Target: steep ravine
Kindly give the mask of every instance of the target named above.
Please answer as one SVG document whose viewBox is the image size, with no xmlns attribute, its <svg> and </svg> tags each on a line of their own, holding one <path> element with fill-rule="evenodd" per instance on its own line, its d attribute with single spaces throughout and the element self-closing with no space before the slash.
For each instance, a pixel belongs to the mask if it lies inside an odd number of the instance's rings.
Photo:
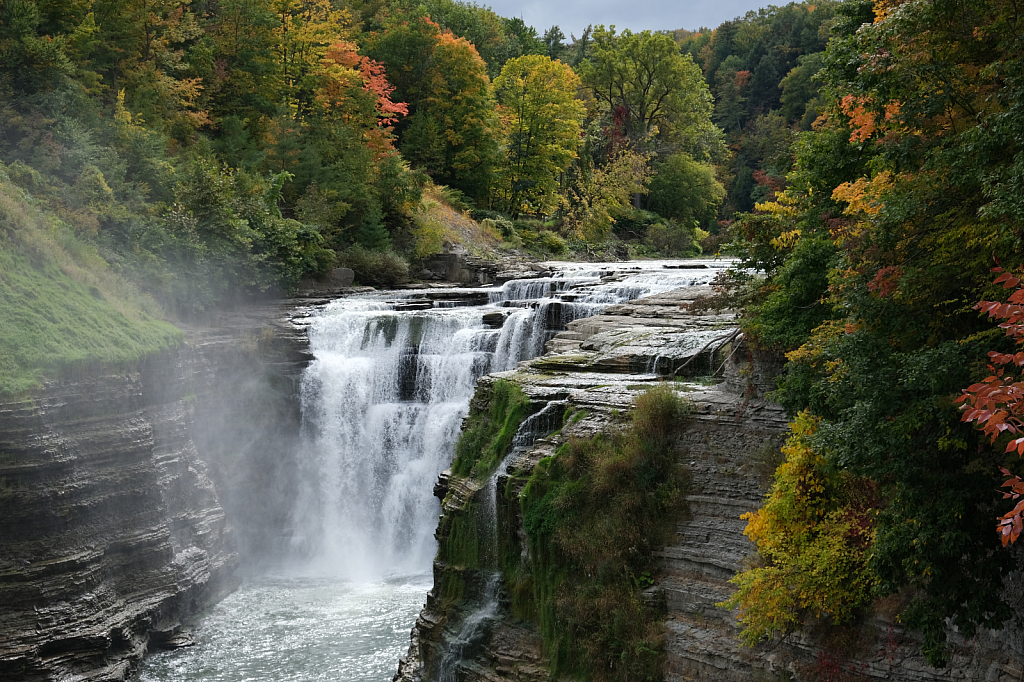
<svg viewBox="0 0 1024 682">
<path fill-rule="evenodd" d="M 981 680 L 1000 682 L 1024 679 L 1021 630 L 1016 622 L 1000 632 L 984 632 L 969 641 L 950 631 L 953 655 L 948 669 L 938 670 L 926 665 L 915 634 L 904 631 L 894 617 L 900 606 L 897 597 L 881 601 L 860 621 L 842 629 L 808 622 L 805 631 L 753 649 L 741 648 L 734 616 L 715 606 L 733 592 L 728 579 L 754 559 L 753 545 L 742 535 L 745 524 L 739 516 L 758 507 L 771 469 L 766 456 L 780 444 L 787 420 L 781 408 L 762 397 L 779 367 L 777 359 L 758 356 L 733 335 L 729 316 L 690 315 L 679 304 L 709 291 L 696 287 L 608 308 L 601 315 L 569 323 L 569 329 L 547 344 L 549 353 L 514 370 L 486 377 L 480 382 L 469 419 L 489 410 L 498 380 L 513 382 L 531 399 L 531 412 L 556 402 L 587 416 L 564 425 L 552 424 L 529 447 L 513 452 L 496 478 L 498 552 L 519 552 L 524 561 L 530 553 L 518 500 L 528 471 L 568 439 L 620 428 L 633 398 L 659 378 L 686 364 L 680 375 L 698 378 L 721 368 L 720 383 L 682 379 L 673 385 L 692 402 L 693 410 L 680 426 L 675 444 L 679 466 L 687 468 L 691 481 L 686 510 L 676 526 L 675 541 L 658 551 L 659 576 L 643 597 L 664 605 L 664 679 L 669 681 L 852 680 Z M 485 612 L 488 570 L 444 560 L 461 552 L 449 550 L 452 542 L 465 543 L 466 517 L 474 517 L 482 535 L 487 485 L 472 477 L 444 474 L 434 491 L 443 501 L 433 587 L 414 628 L 409 653 L 400 663 L 395 682 L 548 681 L 551 669 L 535 624 L 512 617 L 509 593 L 498 586 L 494 614 L 470 630 L 465 623 Z M 1019 579 L 1006 586 L 1008 597 L 1023 606 Z M 458 646 L 465 658 L 452 666 L 452 646 Z M 699 349 L 704 356 L 685 363 Z"/>
<path fill-rule="evenodd" d="M 78 378 L 50 381 L 29 400 L 0 402 L 0 680 L 125 680 L 148 649 L 179 646 L 190 642 L 181 625 L 235 588 L 240 548 L 250 556 L 261 550 L 245 531 L 255 524 L 231 522 L 258 507 L 232 498 L 248 488 L 256 497 L 268 481 L 230 481 L 238 458 L 269 459 L 272 452 L 285 466 L 289 449 L 285 433 L 297 434 L 298 408 L 292 383 L 308 361 L 301 330 L 289 321 L 297 305 L 292 301 L 249 308 L 212 324 L 187 330 L 188 344 L 145 360 L 135 370 L 84 373 Z M 273 523 L 273 508 L 254 523 Z M 277 473 L 264 467 L 268 479 Z"/>
</svg>

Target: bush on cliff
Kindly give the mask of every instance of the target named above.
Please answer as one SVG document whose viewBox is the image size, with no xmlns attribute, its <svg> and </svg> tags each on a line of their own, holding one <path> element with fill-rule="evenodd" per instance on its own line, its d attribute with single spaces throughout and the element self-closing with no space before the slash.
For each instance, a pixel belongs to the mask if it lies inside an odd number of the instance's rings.
<svg viewBox="0 0 1024 682">
<path fill-rule="evenodd" d="M 531 552 L 527 565 L 520 564 L 519 554 L 505 557 L 504 568 L 517 614 L 539 623 L 554 676 L 575 674 L 591 680 L 661 680 L 663 638 L 660 607 L 643 599 L 642 590 L 654 584 L 654 548 L 663 545 L 684 509 L 688 475 L 676 462 L 674 440 L 679 421 L 687 413 L 687 406 L 667 383 L 637 396 L 627 429 L 610 435 L 600 434 L 589 439 L 571 439 L 554 456 L 540 461 L 532 472 L 520 499 Z"/>
</svg>

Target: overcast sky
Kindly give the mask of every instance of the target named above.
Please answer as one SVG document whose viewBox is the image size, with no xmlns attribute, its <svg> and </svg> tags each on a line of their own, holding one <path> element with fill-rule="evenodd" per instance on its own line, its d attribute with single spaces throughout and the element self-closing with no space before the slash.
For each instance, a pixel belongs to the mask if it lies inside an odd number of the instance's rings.
<svg viewBox="0 0 1024 682">
<path fill-rule="evenodd" d="M 571 33 L 579 37 L 588 24 L 615 25 L 619 31 L 628 28 L 635 32 L 647 29 L 653 30 L 696 29 L 703 26 L 714 28 L 723 22 L 743 15 L 749 10 L 784 2 L 763 0 L 481 0 L 477 4 L 489 6 L 501 16 L 522 18 L 527 25 L 532 25 L 541 36 L 551 25 L 558 25 L 568 40 Z"/>
</svg>

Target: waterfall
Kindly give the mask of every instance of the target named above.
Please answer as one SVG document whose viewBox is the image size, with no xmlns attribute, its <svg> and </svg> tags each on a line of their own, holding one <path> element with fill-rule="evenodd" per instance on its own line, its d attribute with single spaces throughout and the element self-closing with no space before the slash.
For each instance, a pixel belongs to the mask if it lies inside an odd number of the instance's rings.
<svg viewBox="0 0 1024 682">
<path fill-rule="evenodd" d="M 428 572 L 435 549 L 433 532 L 440 506 L 431 491 L 438 474 L 449 466 L 461 423 L 478 378 L 487 372 L 511 369 L 519 362 L 542 354 L 545 342 L 572 320 L 594 314 L 611 304 L 711 279 L 715 269 L 688 272 L 584 266 L 534 280 L 514 280 L 497 289 L 469 289 L 468 293 L 491 302 L 485 306 L 463 305 L 468 290 L 452 291 L 452 301 L 433 295 L 433 303 L 414 298 L 415 294 L 370 295 L 337 300 L 327 305 L 309 327 L 310 348 L 315 358 L 304 374 L 301 389 L 305 448 L 300 488 L 293 505 L 290 554 L 314 572 L 355 580 L 373 580 L 385 576 Z M 514 307 L 499 330 L 484 324 L 483 315 Z"/>
<path fill-rule="evenodd" d="M 314 361 L 306 371 L 302 386 L 302 404 L 308 448 L 303 488 L 295 505 L 296 548 L 320 570 L 354 579 L 370 579 L 385 575 L 427 571 L 434 552 L 432 533 L 439 507 L 431 487 L 439 472 L 446 468 L 477 379 L 488 370 L 497 331 L 482 328 L 480 309 L 459 307 L 399 313 L 374 300 L 345 300 L 333 302 L 309 328 Z"/>
</svg>

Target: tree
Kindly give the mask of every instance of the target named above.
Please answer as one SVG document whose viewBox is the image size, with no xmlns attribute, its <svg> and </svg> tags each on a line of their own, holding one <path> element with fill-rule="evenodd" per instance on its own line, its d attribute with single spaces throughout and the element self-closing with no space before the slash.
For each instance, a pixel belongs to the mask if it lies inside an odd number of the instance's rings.
<svg viewBox="0 0 1024 682">
<path fill-rule="evenodd" d="M 599 242 L 607 238 L 615 221 L 615 214 L 630 207 L 631 198 L 636 194 L 646 193 L 650 175 L 649 159 L 645 156 L 626 149 L 618 152 L 604 166 L 595 168 L 586 167 L 578 168 L 575 176 L 563 192 L 564 229 L 570 236 L 590 242 Z"/>
<path fill-rule="evenodd" d="M 353 19 L 347 10 L 336 10 L 328 0 L 274 0 L 274 10 L 279 22 L 274 31 L 276 38 L 274 49 L 276 56 L 275 61 L 281 72 L 284 103 L 291 115 L 303 115 L 313 106 L 316 75 L 331 45 L 341 40 L 351 40 L 353 32 L 350 28 Z"/>
<path fill-rule="evenodd" d="M 967 388 L 958 400 L 962 405 L 964 422 L 976 422 L 976 426 L 989 437 L 992 445 L 1006 434 L 1011 436 L 1005 447 L 1005 453 L 1015 453 L 1019 456 L 1024 455 L 1024 381 L 1006 374 L 1006 366 L 1024 367 L 1024 351 L 1015 354 L 992 351 L 988 353 L 991 363 L 988 367 L 991 374 L 982 381 Z M 996 267 L 993 272 L 1001 273 L 994 282 L 1013 290 L 1006 302 L 994 301 L 981 301 L 975 307 L 995 319 L 1006 320 L 999 325 L 1018 347 L 1024 346 L 1024 285 L 1021 278 L 1003 272 L 1002 268 Z M 997 519 L 997 526 L 1003 546 L 1015 542 L 1024 530 L 1024 480 L 1004 467 L 999 468 L 1008 479 L 1001 486 L 1011 489 L 1003 495 L 1004 499 L 1019 500 L 1014 508 Z"/>
<path fill-rule="evenodd" d="M 470 42 L 446 32 L 437 36 L 429 64 L 416 94 L 417 107 L 402 138 L 401 148 L 404 155 L 414 166 L 427 172 L 438 183 L 452 186 L 475 198 L 482 199 L 486 197 L 493 183 L 494 169 L 497 162 L 499 130 L 491 87 L 483 60 Z"/>
<path fill-rule="evenodd" d="M 499 176 L 498 202 L 507 213 L 544 215 L 552 213 L 558 206 L 559 178 L 576 156 L 584 112 L 583 104 L 575 97 L 581 82 L 569 66 L 540 55 L 531 55 L 508 61 L 494 84 L 505 141 L 504 156 Z"/>
<path fill-rule="evenodd" d="M 698 162 L 685 153 L 674 154 L 655 166 L 655 173 L 650 182 L 649 208 L 660 215 L 674 219 L 688 226 L 700 224 L 708 227 L 714 220 L 725 194 L 724 188 L 715 177 L 714 168 L 708 164 Z"/>
<path fill-rule="evenodd" d="M 1024 129 L 1019 125 L 1024 104 L 1017 77 L 1024 59 L 1016 7 L 1000 0 L 966 3 L 912 0 L 875 17 L 871 3 L 845 2 L 821 72 L 823 115 L 812 131 L 799 135 L 789 183 L 744 226 L 768 275 L 748 328 L 756 342 L 784 346 L 790 362 L 775 397 L 793 413 L 807 408 L 821 420 L 813 442 L 843 472 L 878 483 L 881 498 L 868 564 L 882 594 L 902 593 L 913 595 L 899 621 L 923 633 L 923 650 L 931 665 L 946 665 L 945 639 L 951 624 L 966 638 L 982 627 L 999 628 L 1013 613 L 1002 598 L 1005 577 L 1015 563 L 992 534 L 992 510 L 999 504 L 995 468 L 1004 456 L 986 447 L 983 433 L 962 426 L 953 401 L 970 382 L 976 361 L 992 348 L 992 332 L 971 309 L 992 286 L 983 273 L 993 253 L 1006 253 L 1008 270 L 1020 267 L 1024 209 L 1019 200 Z"/>
<path fill-rule="evenodd" d="M 558 25 L 552 25 L 544 34 L 542 39 L 544 44 L 544 53 L 549 57 L 553 59 L 561 59 L 566 49 L 564 42 L 565 36 Z"/>
<path fill-rule="evenodd" d="M 592 57 L 579 66 L 582 82 L 613 115 L 627 138 L 634 145 L 645 145 L 652 135 L 659 133 L 664 140 L 673 142 L 699 160 L 708 160 L 719 150 L 715 143 L 719 139 L 710 120 L 712 105 L 711 95 L 699 69 L 688 55 L 682 55 L 672 37 L 647 31 L 635 34 L 627 30 L 617 37 L 613 27 L 598 26 L 594 32 Z"/>
</svg>

